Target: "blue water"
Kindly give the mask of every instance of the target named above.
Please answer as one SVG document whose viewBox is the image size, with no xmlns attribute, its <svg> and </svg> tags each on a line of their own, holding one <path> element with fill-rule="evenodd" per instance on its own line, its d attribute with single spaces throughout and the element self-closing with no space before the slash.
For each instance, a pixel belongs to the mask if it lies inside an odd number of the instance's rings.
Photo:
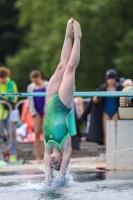
<svg viewBox="0 0 133 200">
<path fill-rule="evenodd" d="M 24 172 L 8 173 L 0 173 L 0 199 L 13 200 L 50 200 L 57 199 L 64 200 L 62 199 L 69 200 L 83 200 L 81 199 L 90 200 L 133 200 L 133 172 L 78 172 L 74 172 L 67 175 L 66 181 L 62 185 L 58 185 L 56 181 L 50 187 L 45 185 L 44 181 L 45 177 L 44 173 L 37 171 L 22 171 Z"/>
</svg>

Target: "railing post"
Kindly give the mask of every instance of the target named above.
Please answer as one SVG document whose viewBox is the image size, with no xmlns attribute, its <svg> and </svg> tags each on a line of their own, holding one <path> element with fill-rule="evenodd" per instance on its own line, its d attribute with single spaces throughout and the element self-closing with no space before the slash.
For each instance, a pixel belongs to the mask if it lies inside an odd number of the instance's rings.
<svg viewBox="0 0 133 200">
<path fill-rule="evenodd" d="M 9 134 L 8 132 L 9 136 L 9 143 L 6 148 L 4 148 L 0 147 L 0 153 L 2 156 L 2 152 L 4 152 L 10 149 L 12 140 L 12 135 L 11 122 L 9 122 Z M 9 110 L 9 121 L 10 119 L 10 114 L 12 110 L 12 107 L 10 103 L 4 100 L 0 100 L 0 104 L 3 104 L 4 106 L 4 104 L 8 106 Z M 3 121 L 3 120 L 2 119 L 2 121 Z"/>
</svg>

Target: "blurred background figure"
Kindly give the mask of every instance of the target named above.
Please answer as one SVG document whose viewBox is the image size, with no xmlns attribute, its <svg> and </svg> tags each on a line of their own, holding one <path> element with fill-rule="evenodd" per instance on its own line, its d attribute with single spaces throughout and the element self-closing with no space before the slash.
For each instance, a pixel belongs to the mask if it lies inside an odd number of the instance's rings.
<svg viewBox="0 0 133 200">
<path fill-rule="evenodd" d="M 132 87 L 133 85 L 133 81 L 130 79 L 126 79 L 123 83 L 122 85 L 123 87 L 130 86 Z"/>
<path fill-rule="evenodd" d="M 84 134 L 81 130 L 80 125 L 81 125 L 79 120 L 83 112 L 84 112 L 83 99 L 82 97 L 75 97 L 74 100 L 75 110 L 75 114 L 76 126 L 78 139 L 79 141 Z"/>
<path fill-rule="evenodd" d="M 29 109 L 28 108 L 29 103 L 28 99 L 25 99 L 23 103 L 22 110 L 20 116 L 21 117 L 20 121 L 22 124 L 25 123 L 27 124 L 27 129 L 28 133 L 30 133 L 31 134 L 33 130 L 33 120 Z"/>
<path fill-rule="evenodd" d="M 120 83 L 123 88 L 123 82 L 127 79 L 124 77 L 122 77 L 118 80 L 120 80 Z"/>
<path fill-rule="evenodd" d="M 118 97 L 97 97 L 93 97 L 89 103 L 88 104 L 85 110 L 80 119 L 82 121 L 86 118 L 89 113 L 91 113 L 90 126 L 89 131 L 87 136 L 87 140 L 96 142 L 100 144 L 106 144 L 106 121 L 109 120 L 117 120 L 119 117 L 118 113 L 119 99 Z M 121 91 L 122 89 L 122 87 L 120 83 L 117 78 L 117 72 L 113 69 L 109 69 L 106 73 L 106 83 L 105 83 L 99 87 L 96 91 Z"/>
<path fill-rule="evenodd" d="M 16 145 L 16 122 L 13 118 L 11 119 L 8 106 L 0 104 L 0 136 L 2 136 L 4 129 L 7 131 L 7 136 L 9 136 L 9 133 L 12 131 L 12 138 L 10 151 L 9 155 L 10 155 L 9 161 L 7 158 L 6 161 L 12 162 L 16 162 L 17 158 Z M 11 74 L 9 69 L 5 67 L 0 67 L 0 93 L 16 93 L 18 92 L 17 87 L 15 82 L 10 79 L 10 76 Z M 16 97 L 2 97 L 1 99 L 6 101 L 11 104 L 12 108 L 13 110 L 16 102 L 17 102 L 18 98 Z M 0 147 L 2 147 L 3 138 L 1 137 L 0 138 Z M 9 137 L 7 139 L 9 144 Z M 12 121 L 11 125 L 10 127 L 10 123 Z M 10 129 L 11 126 L 11 131 Z M 7 155 L 7 152 L 6 153 Z"/>
<path fill-rule="evenodd" d="M 104 97 L 103 100 L 103 130 L 104 136 L 103 140 L 105 145 L 106 143 L 106 121 L 109 120 L 118 120 L 119 118 L 118 110 L 119 104 L 119 98 L 117 97 Z M 111 69 L 106 72 L 106 85 L 104 85 L 103 89 L 105 88 L 106 91 L 118 91 L 122 90 L 122 88 L 119 82 L 117 82 L 117 72 L 115 70 Z M 97 100 L 95 96 L 93 99 L 94 103 L 97 103 Z"/>
<path fill-rule="evenodd" d="M 84 110 L 83 103 L 83 98 L 81 97 L 76 97 L 74 98 L 75 106 L 75 107 L 77 118 L 80 118 Z"/>
<path fill-rule="evenodd" d="M 75 104 L 73 99 L 73 101 L 71 111 L 69 113 L 67 119 L 69 131 L 69 135 L 71 136 L 72 145 L 72 149 L 77 150 L 81 149 L 80 148 L 79 141 L 77 133 L 76 119 Z"/>
<path fill-rule="evenodd" d="M 35 140 L 34 145 L 36 157 L 36 163 L 40 163 L 40 135 L 42 132 L 42 127 L 46 111 L 46 104 L 45 97 L 40 97 L 36 96 L 38 97 L 28 97 L 29 102 L 28 105 L 27 109 L 22 120 L 23 123 L 25 120 L 26 115 L 29 109 L 33 119 L 33 124 L 35 135 Z M 31 84 L 28 85 L 27 90 L 28 93 L 35 92 L 46 92 L 47 87 L 48 83 L 49 82 L 43 79 L 41 74 L 40 71 L 36 70 L 32 70 L 34 71 L 31 71 L 30 76 Z"/>
</svg>

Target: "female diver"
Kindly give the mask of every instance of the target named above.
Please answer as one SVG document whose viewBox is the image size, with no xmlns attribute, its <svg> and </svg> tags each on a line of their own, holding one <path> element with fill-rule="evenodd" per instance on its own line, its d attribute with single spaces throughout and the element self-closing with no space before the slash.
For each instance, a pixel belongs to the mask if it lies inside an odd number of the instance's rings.
<svg viewBox="0 0 133 200">
<path fill-rule="evenodd" d="M 75 80 L 75 72 L 80 60 L 80 40 L 82 36 L 81 31 L 80 24 L 75 20 L 72 17 L 67 24 L 65 37 L 61 55 L 60 62 L 57 67 L 53 75 L 50 80 L 48 85 L 46 98 L 47 108 L 46 116 L 44 122 L 44 128 L 45 150 L 45 154 L 44 158 L 46 170 L 46 180 L 52 180 L 53 176 L 52 169 L 58 170 L 60 171 L 60 175 L 63 179 L 65 177 L 67 168 L 70 160 L 71 154 L 71 140 L 69 135 L 69 131 L 66 122 L 67 116 L 71 109 L 74 90 Z M 72 39 L 74 35 L 74 42 L 72 47 Z"/>
</svg>

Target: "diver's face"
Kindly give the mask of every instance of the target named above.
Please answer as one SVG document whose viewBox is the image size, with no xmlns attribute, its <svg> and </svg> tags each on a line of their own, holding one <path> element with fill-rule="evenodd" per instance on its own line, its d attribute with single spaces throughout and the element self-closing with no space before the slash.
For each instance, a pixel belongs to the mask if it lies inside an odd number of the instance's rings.
<svg viewBox="0 0 133 200">
<path fill-rule="evenodd" d="M 108 78 L 107 81 L 107 85 L 110 86 L 115 86 L 116 82 L 116 79 L 114 78 Z"/>
<path fill-rule="evenodd" d="M 6 77 L 2 78 L 0 78 L 0 82 L 1 84 L 5 84 L 6 82 Z"/>
<path fill-rule="evenodd" d="M 57 153 L 53 152 L 50 156 L 51 167 L 56 170 L 59 170 L 60 168 L 61 163 L 62 159 L 61 153 Z"/>
</svg>

